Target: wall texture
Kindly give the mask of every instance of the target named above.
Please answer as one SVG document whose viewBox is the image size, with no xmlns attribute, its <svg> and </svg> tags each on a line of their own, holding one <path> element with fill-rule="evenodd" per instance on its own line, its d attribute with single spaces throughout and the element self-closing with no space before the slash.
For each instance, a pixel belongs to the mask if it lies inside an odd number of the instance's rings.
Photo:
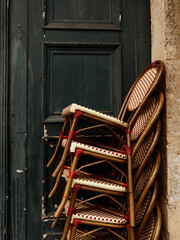
<svg viewBox="0 0 180 240">
<path fill-rule="evenodd" d="M 151 19 L 152 41 L 152 61 L 159 59 L 165 61 L 166 71 L 166 79 L 164 85 L 165 96 L 166 98 L 164 110 L 161 117 L 162 119 L 162 132 L 160 142 L 160 147 L 162 154 L 161 168 L 159 176 L 159 200 L 162 210 L 163 230 L 166 234 L 167 238 L 173 240 L 179 240 L 180 238 L 180 184 L 180 0 L 151 0 Z"/>
</svg>

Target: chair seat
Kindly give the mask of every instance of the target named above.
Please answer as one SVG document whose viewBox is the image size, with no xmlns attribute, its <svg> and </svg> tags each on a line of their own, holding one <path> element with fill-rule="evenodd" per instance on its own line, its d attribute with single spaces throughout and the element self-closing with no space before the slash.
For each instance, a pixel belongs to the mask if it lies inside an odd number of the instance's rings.
<svg viewBox="0 0 180 240">
<path fill-rule="evenodd" d="M 105 181 L 99 179 L 91 178 L 80 178 L 76 177 L 78 178 L 73 178 L 71 187 L 74 188 L 75 183 L 76 184 L 80 185 L 93 187 L 103 189 L 112 191 L 125 192 L 127 191 L 127 187 L 117 184 Z M 69 171 L 68 169 L 64 169 L 63 174 L 62 176 L 66 178 L 69 176 Z"/>
<path fill-rule="evenodd" d="M 78 213 L 78 212 L 73 214 L 71 219 L 71 223 L 73 223 L 73 220 L 76 219 L 87 220 L 95 222 L 109 223 L 114 224 L 126 224 L 127 222 L 127 220 L 126 219 L 115 214 L 108 213 L 100 209 L 93 209 L 89 210 L 88 209 L 84 210 L 80 210 L 82 211 Z"/>
<path fill-rule="evenodd" d="M 77 110 L 94 116 L 117 124 L 124 127 L 128 127 L 128 124 L 127 123 L 116 118 L 106 114 L 99 112 L 95 110 L 90 109 L 86 107 L 73 103 L 72 104 L 65 108 L 62 112 L 62 116 L 64 116 L 65 117 L 75 113 Z"/>
<path fill-rule="evenodd" d="M 125 224 L 127 223 L 127 219 L 123 217 L 118 216 L 118 215 L 106 212 L 100 209 L 94 208 L 96 209 L 88 209 L 89 205 L 88 205 L 85 203 L 82 204 L 77 207 L 77 213 L 73 213 L 71 219 L 71 223 L 73 223 L 73 220 L 76 219 L 87 220 L 97 222 L 107 223 L 116 224 Z M 70 200 L 68 200 L 65 205 L 65 208 L 66 216 L 70 205 Z M 118 210 L 118 213 L 123 213 Z M 77 204 L 78 203 L 75 203 L 75 207 Z M 79 209 L 80 211 L 79 213 L 78 211 Z M 117 213 L 117 208 L 116 211 Z M 111 209 L 112 211 L 112 208 Z"/>
<path fill-rule="evenodd" d="M 86 150 L 92 152 L 96 153 L 101 154 L 112 157 L 126 160 L 127 159 L 127 155 L 122 153 L 112 151 L 96 147 L 92 146 L 86 144 L 73 141 L 73 142 L 71 143 L 70 152 L 74 153 L 77 148 L 80 149 Z M 68 140 L 64 139 L 63 139 L 62 144 L 63 148 L 66 144 L 66 141 Z"/>
</svg>

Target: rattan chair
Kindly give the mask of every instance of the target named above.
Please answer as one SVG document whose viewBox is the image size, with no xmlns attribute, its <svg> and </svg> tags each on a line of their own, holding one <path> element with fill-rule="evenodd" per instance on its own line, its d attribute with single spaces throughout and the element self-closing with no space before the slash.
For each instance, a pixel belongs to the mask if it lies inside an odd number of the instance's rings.
<svg viewBox="0 0 180 240">
<path fill-rule="evenodd" d="M 163 94 L 160 91 L 159 94 L 157 94 L 149 99 L 142 109 L 142 111 L 140 112 L 136 122 L 132 128 L 131 138 L 133 138 L 133 140 L 137 139 L 139 136 L 138 145 L 143 140 L 157 119 L 163 106 L 164 98 Z M 112 161 L 120 163 L 126 163 L 129 155 L 119 152 L 115 152 L 104 149 L 99 148 L 84 144 L 76 142 L 72 142 L 70 149 L 70 152 L 74 153 L 74 159 L 72 163 L 71 170 L 73 173 L 76 169 L 77 164 L 79 159 L 81 155 L 85 155 L 97 158 L 104 159 L 108 161 Z M 64 198 L 69 196 L 69 188 L 68 190 L 68 194 L 64 194 Z M 73 183 L 72 182 L 73 177 L 70 177 L 70 178 L 69 182 Z M 59 212 L 56 216 L 56 217 L 60 216 Z M 62 205 L 61 210 L 64 209 Z M 128 165 L 132 162 L 129 163 L 128 159 Z M 128 179 L 129 181 L 129 177 L 128 175 Z"/>
<path fill-rule="evenodd" d="M 151 214 L 156 202 L 157 192 L 158 187 L 157 180 L 156 181 L 154 185 L 152 190 L 151 188 L 150 190 L 142 204 L 137 213 L 135 218 L 136 222 L 136 227 L 138 230 L 136 234 L 136 240 L 138 240 L 147 221 L 150 215 Z M 75 240 L 87 240 L 96 239 L 107 240 L 105 239 L 117 240 L 121 239 L 123 240 L 127 239 L 127 231 L 121 231 L 115 231 L 112 229 L 101 227 L 90 230 L 79 230 L 77 229 L 75 237 Z M 70 240 L 70 230 L 69 228 L 67 235 L 67 240 Z"/>
<path fill-rule="evenodd" d="M 75 134 L 79 131 L 75 131 L 77 127 L 77 123 L 79 119 L 83 119 L 98 123 L 97 127 L 103 127 L 101 126 L 107 127 L 114 135 L 114 129 L 120 129 L 124 131 L 128 128 L 127 119 L 128 113 L 133 113 L 135 110 L 138 115 L 138 112 L 146 101 L 150 96 L 157 88 L 160 81 L 164 76 L 165 71 L 164 64 L 162 61 L 157 60 L 146 68 L 140 75 L 136 80 L 129 91 L 122 105 L 121 109 L 117 118 L 86 108 L 76 104 L 72 104 L 63 110 L 62 115 L 66 118 L 54 153 L 47 165 L 49 168 L 54 161 L 58 154 L 58 151 L 61 145 L 64 133 L 68 124 L 69 119 L 73 119 L 67 139 L 67 141 L 61 160 L 53 174 L 54 177 L 56 177 L 62 166 L 63 166 L 70 148 L 71 142 L 74 138 Z M 129 138 L 131 134 L 127 133 L 127 137 Z"/>
<path fill-rule="evenodd" d="M 68 208 L 66 222 L 68 221 L 73 223 L 71 236 L 71 240 L 73 240 L 79 223 L 83 224 L 99 226 L 115 228 L 117 228 L 116 221 L 114 224 L 114 218 L 118 217 L 117 216 L 117 209 L 110 217 L 111 219 L 108 218 L 107 223 L 106 220 L 107 217 L 104 212 L 107 211 L 107 207 L 106 209 L 103 208 L 96 210 L 93 209 L 93 212 L 90 208 L 90 211 L 86 209 L 80 208 L 80 205 L 85 203 L 87 200 L 81 202 L 76 205 L 76 210 L 75 212 L 74 203 L 75 205 L 74 200 L 75 199 L 71 198 L 70 206 L 66 207 L 67 210 Z M 138 222 L 140 218 L 141 220 L 142 214 L 142 209 L 147 209 L 147 204 L 145 204 L 141 207 L 143 202 L 145 201 L 147 194 L 152 186 L 156 178 L 160 163 L 160 153 L 157 149 L 156 156 L 156 158 L 153 162 L 153 159 L 147 163 L 139 178 L 135 188 L 134 195 L 135 193 L 135 200 L 137 199 L 136 205 L 135 208 L 135 214 L 138 215 Z M 126 223 L 128 223 L 126 215 L 125 216 L 125 212 L 122 217 L 122 214 L 119 220 L 120 221 L 122 221 L 121 224 L 117 224 L 119 228 L 124 228 Z M 157 187 L 155 183 L 155 190 L 153 191 L 154 195 L 153 196 L 153 200 L 149 201 L 149 197 L 148 200 L 148 204 L 150 204 L 152 210 L 152 206 L 155 202 L 155 198 L 157 194 Z M 68 230 L 68 225 L 69 224 L 65 225 L 64 234 L 66 235 Z M 63 235 L 62 239 L 66 239 L 64 238 L 67 237 Z M 106 194 L 102 194 L 100 197 L 104 196 Z M 109 225 L 110 220 L 111 221 L 111 225 Z M 109 196 L 110 198 L 115 199 Z M 122 207 L 122 203 L 120 206 Z M 132 238 L 127 238 L 130 239 Z"/>
<path fill-rule="evenodd" d="M 81 167 L 77 172 L 78 173 L 79 173 L 77 178 L 74 178 L 71 186 L 73 189 L 73 194 L 71 197 L 71 204 L 72 204 L 71 208 L 73 209 L 73 206 L 75 202 L 78 191 L 79 190 L 93 191 L 96 192 L 109 194 L 118 196 L 122 196 L 122 195 L 127 193 L 127 186 L 126 184 L 127 176 L 124 175 L 121 170 L 116 167 L 118 166 L 116 166 L 110 162 L 107 162 L 116 169 L 123 177 L 125 179 L 124 184 L 121 180 L 121 182 L 110 179 L 105 178 L 97 179 L 96 175 L 92 175 L 87 174 L 87 176 L 84 171 L 79 171 L 86 167 L 86 166 Z M 65 229 L 67 230 L 70 220 L 70 215 L 68 215 L 66 221 Z M 87 165 L 88 167 L 94 165 L 92 164 L 96 165 L 107 161 L 103 160 L 99 162 L 95 162 Z M 65 169 L 66 173 L 64 173 L 66 179 L 68 178 L 69 174 L 69 170 Z M 156 140 L 158 139 L 154 138 L 155 141 L 151 142 L 154 147 L 154 142 L 158 141 Z M 54 188 L 53 190 L 50 195 L 52 195 L 49 197 L 52 197 L 54 193 Z M 145 174 L 147 178 L 149 176 L 146 171 Z M 137 200 L 138 193 L 137 195 L 135 190 L 135 195 Z M 148 173 L 150 169 L 151 169 L 148 165 Z M 139 185 L 144 186 L 141 181 L 140 179 L 141 184 Z M 150 144 L 149 148 L 152 149 L 152 147 Z M 143 188 L 141 188 L 139 192 L 143 190 Z M 144 157 L 145 161 L 146 161 L 146 156 Z M 55 223 L 56 225 L 57 221 L 56 219 Z M 159 131 L 159 128 L 156 130 Z M 142 210 L 139 211 L 142 213 Z M 157 126 L 159 125 L 157 122 Z M 157 131 L 156 133 L 155 135 L 157 135 Z M 136 224 L 137 226 L 137 222 L 136 220 Z M 114 170 L 113 173 L 115 173 Z M 144 163 L 143 161 L 142 164 Z M 157 169 L 156 172 L 157 174 Z M 144 206 L 145 208 L 145 203 Z"/>
<path fill-rule="evenodd" d="M 144 130 L 146 134 L 150 128 L 154 123 L 156 120 L 159 114 L 163 104 L 163 93 L 158 93 L 160 94 L 155 97 L 153 97 L 149 99 L 147 103 L 142 110 L 142 112 L 139 116 L 138 121 L 137 119 L 138 124 L 135 124 L 132 132 L 135 140 L 140 135 L 142 130 Z M 69 194 L 70 187 L 73 180 L 74 179 L 68 179 L 68 183 L 69 183 L 68 189 L 66 189 L 64 193 L 63 200 L 58 208 L 58 209 L 55 214 L 56 217 L 59 218 L 64 206 L 66 201 L 67 201 Z M 87 155 L 104 159 L 111 161 L 120 162 L 124 164 L 125 160 L 112 158 L 112 157 L 101 154 L 101 156 L 99 157 L 99 152 L 98 154 L 87 150 L 89 150 L 90 149 L 86 149 L 85 151 Z M 124 193 L 126 188 L 124 186 L 124 190 L 122 191 L 123 187 L 121 185 L 121 193 L 119 193 L 119 195 L 123 193 Z M 78 150 L 78 152 L 81 145 L 83 149 L 84 148 L 84 144 L 79 143 Z M 153 147 L 155 146 L 155 142 L 157 141 L 157 137 L 155 137 L 153 143 Z M 79 156 L 75 156 L 76 162 L 75 164 L 77 165 L 77 163 Z M 85 186 L 86 187 L 83 186 L 84 189 L 91 189 L 91 187 Z M 71 176 L 74 171 L 71 165 Z M 111 191 L 111 194 L 117 194 L 117 192 Z M 76 144 L 72 143 L 73 147 L 76 146 L 77 148 L 77 142 Z M 57 219 L 53 225 L 53 227 L 56 225 L 57 221 Z M 122 157 L 122 154 L 118 153 L 119 157 L 121 155 Z M 101 190 L 98 189 L 98 191 L 103 191 L 101 187 Z M 141 134 L 145 137 L 147 135 L 143 134 Z M 97 189 L 93 188 L 93 190 L 97 191 Z M 79 153 L 84 154 L 84 151 Z M 103 190 L 105 191 L 110 194 L 107 190 Z M 142 142 L 143 138 L 141 137 L 140 137 Z M 58 182 L 60 177 L 58 175 Z M 141 121 L 143 126 L 142 128 L 141 124 Z M 157 127 L 159 131 L 159 129 L 161 127 Z M 143 120 L 143 116 L 144 118 L 146 120 Z M 149 124 L 146 123 L 149 121 Z M 139 144 L 139 141 L 136 143 Z M 139 126 L 141 126 L 140 128 L 139 130 Z M 152 150 L 153 148 L 151 148 L 151 152 Z M 127 178 L 126 176 L 126 180 L 127 182 Z M 125 186 L 126 182 L 124 182 Z M 156 135 L 158 136 L 157 132 Z M 73 167 L 76 168 L 76 166 Z M 74 160 L 73 163 L 75 162 Z"/>
<path fill-rule="evenodd" d="M 160 120 L 158 120 L 148 133 L 146 137 L 143 141 L 137 141 L 134 145 L 133 152 L 132 150 L 133 164 L 133 169 L 136 170 L 136 179 L 134 179 L 134 185 L 135 185 L 140 173 L 143 169 L 145 165 L 152 153 L 157 143 L 160 133 L 161 129 L 161 125 Z M 103 163 L 107 163 L 116 168 L 116 170 L 122 174 L 124 174 L 119 168 L 110 162 L 105 160 L 101 160 L 99 161 L 98 161 L 81 166 L 79 169 L 76 169 L 78 181 L 75 177 L 73 180 L 72 186 L 76 185 L 74 184 L 79 184 L 89 186 L 89 182 L 87 181 L 80 180 L 81 178 L 85 179 L 87 178 L 90 182 L 93 177 L 93 183 L 91 183 L 91 186 L 97 182 L 95 181 L 99 181 L 99 177 L 101 179 L 101 188 L 103 188 L 103 183 L 102 181 L 113 182 L 112 180 L 107 178 L 102 178 L 99 174 L 97 175 L 90 174 L 86 172 L 82 171 L 84 169 L 90 166 L 99 164 Z M 49 198 L 52 198 L 56 191 L 59 185 L 63 170 L 63 168 L 62 168 L 60 173 L 59 173 L 54 187 L 49 195 Z M 124 184 L 126 184 L 127 180 L 127 176 L 125 174 L 126 181 Z M 118 187 L 117 190 L 113 189 L 114 192 L 119 191 Z M 66 173 L 66 179 L 68 174 L 69 177 L 69 173 L 70 172 Z M 71 168 L 66 167 L 69 169 Z"/>
<path fill-rule="evenodd" d="M 118 118 L 114 118 L 94 111 L 82 108 L 76 105 L 73 105 L 64 111 L 64 116 L 67 113 L 68 118 L 67 117 L 62 131 L 64 131 L 66 127 L 67 123 L 67 119 L 72 117 L 73 115 L 73 119 L 70 131 L 66 142 L 65 147 L 62 158 L 60 163 L 53 174 L 53 176 L 57 176 L 57 175 L 62 168 L 65 161 L 71 145 L 74 145 L 75 149 L 75 155 L 71 166 L 71 170 L 67 185 L 68 188 L 65 191 L 64 195 L 64 199 L 55 214 L 55 217 L 59 217 L 61 213 L 66 200 L 69 194 L 69 189 L 70 189 L 72 180 L 80 154 L 92 156 L 96 158 L 104 159 L 120 163 L 124 163 L 127 161 L 124 159 L 128 159 L 128 175 L 129 189 L 128 189 L 130 205 L 130 226 L 133 227 L 134 225 L 134 208 L 133 193 L 132 174 L 131 151 L 130 152 L 131 145 L 131 141 L 133 141 L 141 135 L 140 139 L 142 140 L 147 134 L 150 127 L 154 124 L 155 120 L 152 120 L 151 124 L 149 124 L 149 128 L 145 126 L 147 122 L 143 122 L 141 118 L 134 126 L 134 124 L 141 111 L 143 107 L 146 102 L 153 105 L 153 97 L 151 100 L 147 100 L 152 94 L 156 88 L 159 81 L 163 76 L 164 72 L 164 66 L 161 61 L 157 61 L 149 66 L 140 76 L 132 87 L 123 104 L 120 112 Z M 92 151 L 92 148 L 81 143 L 72 143 L 74 133 L 77 122 L 79 117 L 88 119 L 94 122 L 101 123 L 96 127 L 103 126 L 107 126 L 109 130 L 113 133 L 115 133 L 115 129 L 126 130 L 126 154 L 96 148 L 96 152 Z M 47 166 L 50 166 L 54 160 L 56 156 L 63 137 L 63 132 L 61 132 L 55 153 Z M 157 114 L 158 115 L 161 110 L 163 102 L 163 95 L 161 92 L 159 100 L 162 104 L 154 105 L 154 109 Z M 125 119 L 127 118 L 126 113 L 132 112 L 129 119 Z M 72 114 L 71 113 L 71 107 L 75 109 L 75 114 Z M 147 108 L 143 113 L 147 114 Z M 123 121 L 127 120 L 127 124 Z M 119 138 L 117 134 L 114 135 Z M 82 112 L 77 112 L 80 110 Z M 140 133 L 143 131 L 143 134 Z M 144 91 L 144 87 L 146 88 Z M 85 146 L 85 150 L 83 149 Z"/>
</svg>

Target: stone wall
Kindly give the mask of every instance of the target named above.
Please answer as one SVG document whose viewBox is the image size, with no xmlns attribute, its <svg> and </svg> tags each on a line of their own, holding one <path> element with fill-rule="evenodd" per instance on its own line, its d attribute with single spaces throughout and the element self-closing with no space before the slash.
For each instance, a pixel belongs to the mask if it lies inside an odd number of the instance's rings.
<svg viewBox="0 0 180 240">
<path fill-rule="evenodd" d="M 160 142 L 160 147 L 162 154 L 161 168 L 159 174 L 159 201 L 162 211 L 163 230 L 166 235 L 167 239 L 176 240 L 180 240 L 180 0 L 151 0 L 151 20 L 152 42 L 152 61 L 159 59 L 165 61 L 166 71 L 166 79 L 164 84 L 162 84 L 162 90 L 164 87 L 165 97 L 166 99 L 164 109 L 161 116 L 162 122 L 162 130 Z"/>
</svg>

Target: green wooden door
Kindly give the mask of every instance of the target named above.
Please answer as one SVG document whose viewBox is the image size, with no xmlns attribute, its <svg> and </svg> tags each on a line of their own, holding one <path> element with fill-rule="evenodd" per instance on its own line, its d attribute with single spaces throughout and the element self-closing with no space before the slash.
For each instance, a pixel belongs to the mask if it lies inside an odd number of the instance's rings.
<svg viewBox="0 0 180 240">
<path fill-rule="evenodd" d="M 53 200 L 49 200 L 47 196 L 54 182 L 51 177 L 52 168 L 47 170 L 45 166 L 53 152 L 63 121 L 61 114 L 61 109 L 73 102 L 102 111 L 111 115 L 117 115 L 122 101 L 130 86 L 137 76 L 150 61 L 150 34 L 149 1 L 138 1 L 102 0 L 78 0 L 74 1 L 66 0 L 27 1 L 19 0 L 16 3 L 12 2 L 10 8 L 10 134 L 10 214 L 9 235 L 11 239 L 55 239 L 59 237 L 63 229 L 64 218 L 61 219 L 55 230 L 51 229 L 52 217 L 55 206 L 59 203 L 60 197 L 57 193 Z"/>
</svg>

